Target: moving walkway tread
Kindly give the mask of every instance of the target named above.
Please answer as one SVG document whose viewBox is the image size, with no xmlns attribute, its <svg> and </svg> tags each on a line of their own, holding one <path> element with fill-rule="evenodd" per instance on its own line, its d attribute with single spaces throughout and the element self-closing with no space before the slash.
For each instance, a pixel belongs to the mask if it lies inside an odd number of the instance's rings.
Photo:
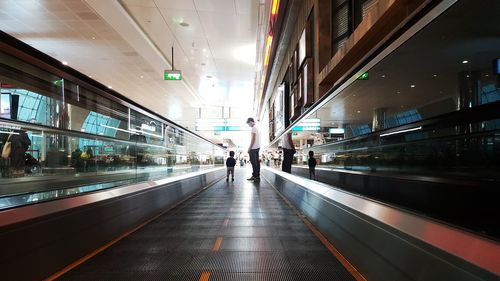
<svg viewBox="0 0 500 281">
<path fill-rule="evenodd" d="M 327 249 L 269 184 L 264 180 L 259 183 L 247 182 L 244 177 L 245 171 L 238 169 L 236 173 L 238 177 L 234 183 L 221 180 L 203 192 L 185 202 L 63 275 L 59 280 L 356 280 Z"/>
</svg>

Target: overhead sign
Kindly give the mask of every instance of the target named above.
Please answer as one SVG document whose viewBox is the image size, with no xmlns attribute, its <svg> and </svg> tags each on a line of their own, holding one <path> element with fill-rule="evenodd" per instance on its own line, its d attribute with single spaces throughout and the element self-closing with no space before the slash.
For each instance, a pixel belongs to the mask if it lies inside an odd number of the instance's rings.
<svg viewBox="0 0 500 281">
<path fill-rule="evenodd" d="M 343 128 L 329 128 L 329 133 L 332 134 L 343 134 L 345 133 L 345 129 Z"/>
<path fill-rule="evenodd" d="M 142 125 L 141 123 L 141 128 L 142 130 L 146 130 L 154 132 L 156 131 L 156 127 L 152 125 L 143 123 Z"/>
<path fill-rule="evenodd" d="M 294 126 L 292 129 L 292 131 L 320 131 L 320 126 Z"/>
<path fill-rule="evenodd" d="M 164 80 L 182 80 L 182 74 L 181 70 L 164 70 Z"/>
<path fill-rule="evenodd" d="M 244 124 L 245 120 L 231 119 L 219 118 L 221 119 L 197 119 L 195 129 L 197 131 L 248 131 L 252 129 L 249 126 L 240 124 Z"/>
<path fill-rule="evenodd" d="M 310 119 L 305 119 L 301 121 L 298 125 L 293 127 L 292 130 L 293 131 L 320 131 L 321 121 L 319 118 L 314 118 Z"/>
</svg>

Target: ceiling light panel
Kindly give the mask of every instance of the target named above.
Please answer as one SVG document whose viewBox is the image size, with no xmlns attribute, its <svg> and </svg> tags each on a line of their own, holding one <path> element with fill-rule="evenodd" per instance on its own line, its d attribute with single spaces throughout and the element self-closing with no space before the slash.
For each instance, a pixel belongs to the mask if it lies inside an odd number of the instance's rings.
<svg viewBox="0 0 500 281">
<path fill-rule="evenodd" d="M 216 13 L 235 13 L 236 9 L 235 5 L 234 0 L 194 0 L 195 6 L 195 8 L 199 11 L 211 12 Z"/>
</svg>

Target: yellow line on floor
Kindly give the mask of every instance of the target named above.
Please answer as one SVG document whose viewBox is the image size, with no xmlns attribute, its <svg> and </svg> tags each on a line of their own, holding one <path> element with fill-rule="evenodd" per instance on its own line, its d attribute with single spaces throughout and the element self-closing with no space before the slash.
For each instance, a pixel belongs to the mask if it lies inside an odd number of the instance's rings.
<svg viewBox="0 0 500 281">
<path fill-rule="evenodd" d="M 216 240 L 214 245 L 212 251 L 216 252 L 219 251 L 220 248 L 222 243 L 223 237 L 218 237 Z"/>
<path fill-rule="evenodd" d="M 146 225 L 155 220 L 167 212 L 173 209 L 191 199 L 195 197 L 200 193 L 207 189 L 216 184 L 220 180 L 215 180 L 210 184 L 203 188 L 202 188 L 194 194 L 185 199 L 178 202 L 173 205 L 168 207 L 157 215 L 148 220 L 141 224 L 126 232 L 120 236 L 102 246 L 90 253 L 86 255 L 75 261 L 67 266 L 44 280 L 45 281 L 53 281 L 90 259 L 94 256 L 110 247 L 114 244 Z"/>
<path fill-rule="evenodd" d="M 352 276 L 358 281 L 367 281 L 358 270 L 340 253 L 320 231 L 316 226 L 311 223 L 307 218 L 303 216 L 300 212 L 287 198 L 283 196 L 273 184 L 264 177 L 265 180 L 275 189 L 278 194 L 285 202 L 308 227 L 313 233 L 322 243 L 337 259 Z"/>
<path fill-rule="evenodd" d="M 206 272 L 202 272 L 202 274 L 200 276 L 199 281 L 209 281 L 209 280 L 211 273 L 212 272 L 204 271 Z"/>
</svg>

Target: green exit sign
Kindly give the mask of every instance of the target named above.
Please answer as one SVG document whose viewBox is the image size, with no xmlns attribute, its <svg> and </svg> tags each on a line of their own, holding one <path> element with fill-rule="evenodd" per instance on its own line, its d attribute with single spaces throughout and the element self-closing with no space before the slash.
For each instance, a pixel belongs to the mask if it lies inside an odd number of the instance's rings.
<svg viewBox="0 0 500 281">
<path fill-rule="evenodd" d="M 164 73 L 164 80 L 182 80 L 182 72 L 179 70 L 165 70 Z"/>
<path fill-rule="evenodd" d="M 366 72 L 364 73 L 360 76 L 356 79 L 358 80 L 369 80 L 369 74 L 370 73 Z"/>
</svg>

